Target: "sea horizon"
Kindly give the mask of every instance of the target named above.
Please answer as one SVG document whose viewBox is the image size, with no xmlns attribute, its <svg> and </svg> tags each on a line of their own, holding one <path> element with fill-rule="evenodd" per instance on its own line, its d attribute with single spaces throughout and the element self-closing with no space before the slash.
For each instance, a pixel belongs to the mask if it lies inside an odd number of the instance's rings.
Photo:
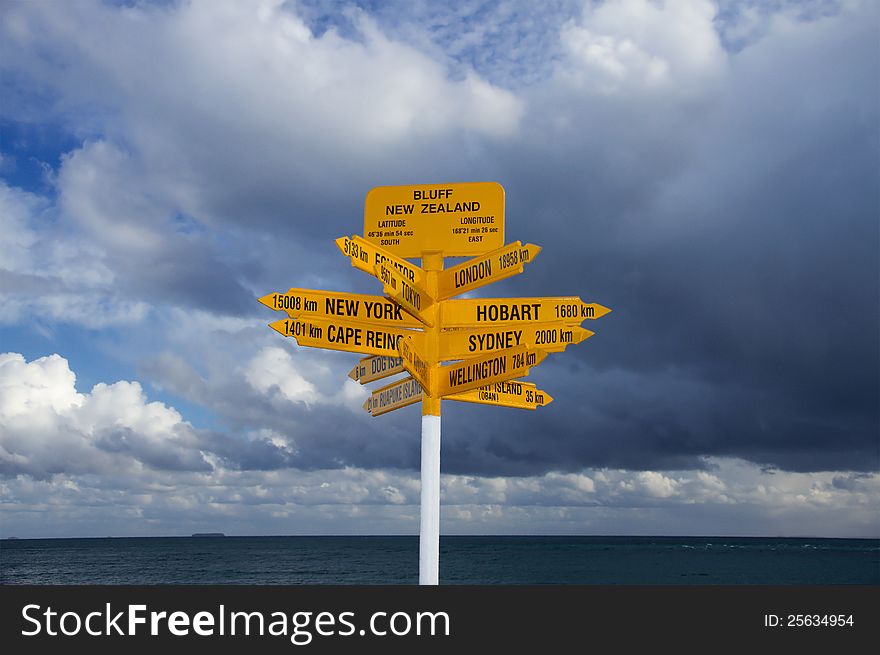
<svg viewBox="0 0 880 655">
<path fill-rule="evenodd" d="M 646 535 L 442 535 L 440 543 L 440 583 L 450 584 L 763 585 L 880 585 L 880 538 L 692 536 Z M 415 584 L 418 580 L 418 535 L 317 535 L 213 536 L 204 534 L 142 537 L 73 537 L 4 539 L 0 548 L 0 583 L 12 585 L 118 584 L 220 584 L 267 585 L 334 584 L 354 585 Z"/>
<path fill-rule="evenodd" d="M 712 539 L 725 538 L 748 539 L 805 539 L 880 540 L 880 536 L 828 536 L 820 534 L 800 535 L 720 534 L 629 534 L 619 533 L 597 534 L 590 533 L 576 534 L 544 533 L 451 533 L 439 535 L 441 538 L 452 537 L 472 537 L 476 538 L 491 537 L 533 537 L 537 538 L 550 537 L 591 538 L 701 538 Z M 419 534 L 391 533 L 387 534 L 373 533 L 368 534 L 348 533 L 292 533 L 238 534 L 219 531 L 211 532 L 207 531 L 187 534 L 125 535 L 86 535 L 64 536 L 20 536 L 16 535 L 0 536 L 0 541 L 31 540 L 98 539 L 109 539 L 192 538 L 217 536 L 227 538 L 270 538 L 303 537 L 330 538 L 334 537 L 345 538 L 371 537 L 384 538 L 418 538 Z"/>
</svg>

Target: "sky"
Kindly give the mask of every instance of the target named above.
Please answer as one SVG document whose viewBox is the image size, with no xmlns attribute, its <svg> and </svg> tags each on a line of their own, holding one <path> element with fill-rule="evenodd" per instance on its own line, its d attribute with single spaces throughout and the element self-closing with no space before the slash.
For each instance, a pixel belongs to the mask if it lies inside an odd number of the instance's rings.
<svg viewBox="0 0 880 655">
<path fill-rule="evenodd" d="M 374 2 L 193 0 L 189 2 L 4 2 L 0 15 L 0 536 L 43 537 L 186 535 L 207 530 L 235 534 L 418 534 L 420 411 L 415 405 L 373 419 L 361 407 L 371 388 L 347 379 L 358 355 L 300 347 L 266 326 L 281 317 L 258 302 L 260 296 L 294 287 L 381 294 L 381 286 L 339 255 L 334 239 L 363 232 L 363 198 L 376 185 L 497 181 L 506 191 L 506 238 L 544 248 L 523 273 L 479 290 L 472 297 L 578 296 L 614 310 L 588 326 L 596 336 L 547 358 L 528 377 L 555 400 L 535 412 L 443 402 L 441 534 L 718 535 L 880 537 L 880 261 L 880 8 L 871 0 L 745 2 L 697 0 Z"/>
</svg>

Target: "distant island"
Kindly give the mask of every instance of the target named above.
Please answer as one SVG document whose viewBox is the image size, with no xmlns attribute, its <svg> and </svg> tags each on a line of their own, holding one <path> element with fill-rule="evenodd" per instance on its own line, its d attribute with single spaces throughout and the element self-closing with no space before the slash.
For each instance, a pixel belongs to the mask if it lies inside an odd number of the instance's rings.
<svg viewBox="0 0 880 655">
<path fill-rule="evenodd" d="M 226 535 L 221 532 L 209 532 L 205 533 L 193 533 L 190 537 L 225 537 Z"/>
</svg>

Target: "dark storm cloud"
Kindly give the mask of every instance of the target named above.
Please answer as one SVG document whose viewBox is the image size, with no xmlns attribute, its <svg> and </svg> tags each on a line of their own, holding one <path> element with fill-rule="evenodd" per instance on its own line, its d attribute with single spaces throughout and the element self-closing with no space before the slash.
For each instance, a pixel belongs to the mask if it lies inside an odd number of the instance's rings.
<svg viewBox="0 0 880 655">
<path fill-rule="evenodd" d="M 108 453 L 127 455 L 145 465 L 160 470 L 209 472 L 212 468 L 199 451 L 186 444 L 175 443 L 173 437 L 161 441 L 147 439 L 130 428 L 117 428 L 106 432 L 96 437 L 94 441 L 95 447 Z"/>
<path fill-rule="evenodd" d="M 325 406 L 310 407 L 304 404 L 283 401 L 260 394 L 244 386 L 230 385 L 216 390 L 215 406 L 222 412 L 223 405 L 234 428 L 242 429 L 246 426 L 259 425 L 272 430 L 286 442 L 282 459 L 284 465 L 307 470 L 341 468 L 347 466 L 355 466 L 370 469 L 393 468 L 416 469 L 419 462 L 419 441 L 412 427 L 417 410 L 409 410 L 407 419 L 381 424 L 366 415 L 358 415 Z M 268 457 L 261 459 L 258 454 L 266 454 L 270 444 L 243 442 L 239 439 L 229 439 L 218 452 L 239 467 L 276 468 Z"/>
<path fill-rule="evenodd" d="M 524 154 L 508 151 L 508 234 L 544 245 L 544 252 L 522 275 L 487 292 L 487 296 L 574 293 L 613 308 L 613 313 L 590 325 L 597 336 L 542 365 L 535 375 L 558 403 L 536 416 L 514 418 L 497 411 L 489 431 L 454 416 L 444 450 L 447 470 L 529 473 L 556 467 L 609 466 L 663 469 L 699 466 L 702 455 L 731 455 L 792 470 L 877 470 L 878 462 L 878 214 L 878 96 L 864 91 L 880 76 L 875 28 L 850 22 L 820 35 L 814 43 L 763 43 L 743 62 L 734 62 L 727 92 L 697 108 L 665 98 L 653 104 L 650 116 L 614 99 L 587 98 L 572 141 L 533 144 Z M 575 371 L 569 376 L 548 373 L 551 366 Z M 546 104 L 547 113 L 533 119 L 549 123 L 554 109 Z M 614 375 L 621 369 L 630 376 L 625 382 Z"/>
<path fill-rule="evenodd" d="M 164 389 L 191 401 L 212 408 L 223 420 L 229 432 L 212 431 L 201 434 L 201 447 L 220 456 L 230 468 L 269 470 L 293 466 L 305 470 L 348 467 L 417 469 L 419 461 L 419 440 L 413 436 L 412 423 L 419 410 L 413 407 L 388 421 L 379 421 L 360 411 L 340 410 L 338 404 L 311 403 L 292 401 L 272 387 L 265 392 L 256 390 L 238 374 L 207 380 L 181 358 L 166 352 L 153 359 L 143 370 L 144 374 L 161 384 Z M 358 355 L 328 353 L 316 356 L 294 346 L 292 341 L 279 338 L 275 347 L 291 354 L 294 366 L 301 359 L 309 356 L 331 366 L 340 376 L 332 384 L 339 385 L 346 370 L 357 361 Z M 284 443 L 280 446 L 258 432 L 246 438 L 241 435 L 256 428 L 272 431 Z M 319 391 L 316 395 L 326 397 L 330 394 Z"/>
<path fill-rule="evenodd" d="M 596 467 L 669 470 L 706 467 L 706 456 L 732 456 L 788 470 L 877 470 L 878 384 L 878 98 L 863 92 L 877 76 L 877 49 L 869 28 L 850 25 L 822 34 L 817 43 L 763 43 L 747 62 L 731 66 L 729 88 L 696 98 L 653 97 L 649 116 L 632 97 L 581 97 L 566 89 L 550 89 L 543 103 L 535 98 L 523 132 L 537 136 L 492 148 L 484 159 L 507 189 L 507 240 L 534 241 L 545 249 L 522 275 L 484 289 L 483 296 L 578 295 L 614 308 L 611 314 L 587 325 L 597 336 L 546 361 L 531 376 L 556 399 L 552 406 L 533 413 L 444 403 L 443 467 L 446 473 L 521 475 Z M 300 412 L 298 421 L 279 418 L 279 409 L 255 393 L 246 410 L 234 410 L 242 425 L 264 423 L 297 442 L 296 465 L 307 468 L 345 465 L 416 468 L 418 456 L 414 411 L 402 411 L 353 428 L 349 416 L 334 416 L 324 408 Z M 537 137 L 553 133 L 555 103 L 575 122 L 556 140 Z M 240 408 L 240 392 L 229 389 L 228 403 Z M 833 65 L 826 62 L 828 50 L 838 53 Z M 346 222 L 357 233 L 360 219 Z"/>
<path fill-rule="evenodd" d="M 242 270 L 223 261 L 206 245 L 203 249 L 199 244 L 179 243 L 169 239 L 164 248 L 146 261 L 133 258 L 124 264 L 120 263 L 116 268 L 127 273 L 126 284 L 135 295 L 162 304 L 174 305 L 184 308 L 201 308 L 213 313 L 240 316 L 253 313 L 253 294 L 239 281 L 244 276 Z"/>
<path fill-rule="evenodd" d="M 293 454 L 290 449 L 277 446 L 265 438 L 258 438 L 246 440 L 218 432 L 202 432 L 200 436 L 201 446 L 204 450 L 210 452 L 220 458 L 225 468 L 236 470 L 276 470 L 290 467 L 295 465 Z"/>
</svg>

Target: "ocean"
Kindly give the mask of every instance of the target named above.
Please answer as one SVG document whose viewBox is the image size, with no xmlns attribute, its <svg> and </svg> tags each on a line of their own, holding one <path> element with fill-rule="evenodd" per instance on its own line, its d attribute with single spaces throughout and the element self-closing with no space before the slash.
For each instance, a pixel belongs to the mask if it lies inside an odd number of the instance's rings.
<svg viewBox="0 0 880 655">
<path fill-rule="evenodd" d="M 880 539 L 681 537 L 441 536 L 440 584 L 494 585 L 571 584 L 608 585 L 880 585 Z M 418 579 L 418 538 L 409 536 L 338 536 L 326 537 L 280 536 L 276 537 L 200 537 L 25 539 L 0 541 L 0 583 L 50 585 L 93 584 L 153 585 L 158 584 L 231 584 L 254 585 L 343 584 L 347 585 L 416 584 Z"/>
</svg>

